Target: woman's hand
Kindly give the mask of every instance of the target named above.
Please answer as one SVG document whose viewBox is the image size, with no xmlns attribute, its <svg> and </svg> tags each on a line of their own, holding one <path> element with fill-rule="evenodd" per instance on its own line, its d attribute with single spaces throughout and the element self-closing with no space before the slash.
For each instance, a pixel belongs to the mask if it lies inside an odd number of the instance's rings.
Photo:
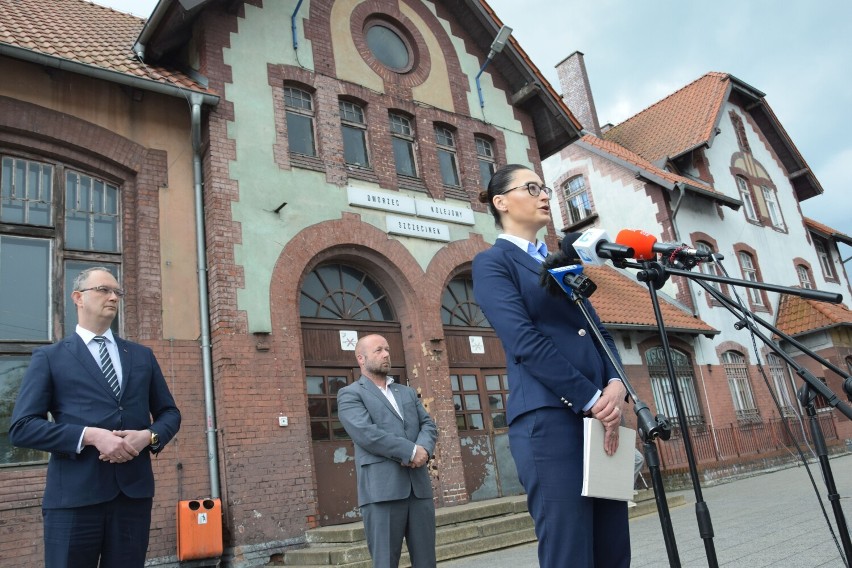
<svg viewBox="0 0 852 568">
<path fill-rule="evenodd" d="M 618 448 L 619 436 L 619 427 L 622 422 L 622 414 L 626 390 L 622 382 L 616 380 L 609 383 L 604 389 L 600 397 L 590 410 L 593 417 L 601 421 L 605 429 L 604 448 L 607 455 L 613 455 Z"/>
</svg>

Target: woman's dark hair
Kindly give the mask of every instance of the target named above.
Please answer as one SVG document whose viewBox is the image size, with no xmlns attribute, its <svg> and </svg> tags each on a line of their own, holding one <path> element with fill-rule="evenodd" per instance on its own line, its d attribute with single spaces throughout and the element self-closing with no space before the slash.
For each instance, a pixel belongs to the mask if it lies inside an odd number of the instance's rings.
<svg viewBox="0 0 852 568">
<path fill-rule="evenodd" d="M 502 228 L 500 213 L 493 204 L 493 197 L 504 193 L 512 182 L 514 172 L 521 170 L 532 170 L 529 167 L 518 164 L 508 164 L 498 169 L 492 176 L 487 189 L 479 192 L 479 201 L 487 204 L 498 228 Z"/>
</svg>

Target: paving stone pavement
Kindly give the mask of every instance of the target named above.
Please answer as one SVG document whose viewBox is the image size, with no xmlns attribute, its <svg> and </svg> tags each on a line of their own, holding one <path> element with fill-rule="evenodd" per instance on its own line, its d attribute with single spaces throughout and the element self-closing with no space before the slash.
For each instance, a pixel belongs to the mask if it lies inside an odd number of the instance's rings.
<svg viewBox="0 0 852 568">
<path fill-rule="evenodd" d="M 816 488 L 812 484 L 806 468 L 800 463 L 784 469 L 701 488 L 702 497 L 708 509 L 714 533 L 711 543 L 716 555 L 718 566 L 726 568 L 838 568 L 844 566 L 841 554 L 842 544 L 818 462 L 812 461 L 809 466 Z M 680 564 L 684 568 L 709 567 L 707 548 L 698 531 L 695 509 L 696 493 L 691 489 L 668 494 L 683 494 L 688 504 L 669 510 Z M 632 568 L 670 566 L 658 514 L 630 519 Z M 535 542 L 516 547 L 439 563 L 438 568 L 532 568 L 538 566 Z M 852 453 L 831 458 L 829 462 L 847 525 L 852 525 Z M 833 527 L 837 545 L 828 528 L 826 516 Z M 817 492 L 825 509 L 825 516 L 820 506 Z"/>
</svg>

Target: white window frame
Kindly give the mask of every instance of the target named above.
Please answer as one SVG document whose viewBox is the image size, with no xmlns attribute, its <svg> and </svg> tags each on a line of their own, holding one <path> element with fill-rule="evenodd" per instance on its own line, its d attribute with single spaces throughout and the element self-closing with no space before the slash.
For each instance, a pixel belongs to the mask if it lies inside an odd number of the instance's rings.
<svg viewBox="0 0 852 568">
<path fill-rule="evenodd" d="M 818 236 L 813 238 L 814 242 L 814 246 L 824 274 L 828 278 L 834 279 L 836 278 L 833 267 L 833 263 L 826 242 Z"/>
<path fill-rule="evenodd" d="M 770 220 L 775 228 L 785 229 L 785 226 L 777 198 L 776 191 L 766 186 L 761 186 L 764 200 L 765 201 Z"/>
<path fill-rule="evenodd" d="M 594 213 L 585 180 L 584 175 L 577 175 L 569 179 L 563 186 L 565 197 L 566 210 L 569 225 L 576 224 L 589 217 Z M 576 210 L 576 215 L 573 211 Z"/>
<path fill-rule="evenodd" d="M 810 276 L 810 272 L 807 266 L 800 264 L 796 265 L 796 269 L 800 284 L 803 289 L 813 289 L 813 285 Z"/>
<path fill-rule="evenodd" d="M 744 213 L 749 220 L 754 221 L 758 221 L 753 198 L 749 183 L 746 179 L 740 176 L 735 176 L 736 181 L 740 197 L 743 202 Z"/>
<path fill-rule="evenodd" d="M 455 134 L 451 129 L 444 125 L 436 124 L 434 126 L 435 140 L 437 148 L 439 170 L 443 184 L 452 187 L 461 187 L 461 178 L 459 169 L 456 149 Z M 455 179 L 449 181 L 444 174 L 445 172 L 441 162 L 442 155 L 448 159 L 451 172 Z"/>
<path fill-rule="evenodd" d="M 739 260 L 743 279 L 752 282 L 760 282 L 757 275 L 757 269 L 752 255 L 741 250 L 737 255 Z M 764 305 L 762 293 L 758 288 L 747 288 L 750 300 L 753 305 L 762 306 Z"/>
<path fill-rule="evenodd" d="M 749 378 L 748 367 L 744 355 L 734 351 L 727 351 L 722 354 L 722 361 L 726 374 L 735 410 L 739 419 L 752 421 L 759 416 Z"/>
</svg>

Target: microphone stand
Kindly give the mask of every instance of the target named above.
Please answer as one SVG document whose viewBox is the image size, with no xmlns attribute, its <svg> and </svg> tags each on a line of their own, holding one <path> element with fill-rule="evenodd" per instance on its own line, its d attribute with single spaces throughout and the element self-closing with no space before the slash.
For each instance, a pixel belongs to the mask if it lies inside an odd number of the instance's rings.
<svg viewBox="0 0 852 568">
<path fill-rule="evenodd" d="M 824 364 L 840 376 L 845 378 L 844 389 L 848 397 L 852 395 L 852 391 L 849 387 L 851 377 L 776 327 L 759 318 L 745 308 L 703 281 L 707 275 L 677 270 L 669 270 L 673 274 L 690 277 L 734 315 L 739 318 L 739 312 L 746 316 L 736 322 L 735 328 L 740 329 L 746 327 L 766 345 L 792 367 L 804 381 L 797 393 L 799 399 L 809 418 L 809 426 L 822 473 L 842 543 L 847 567 L 852 559 L 852 542 L 829 461 L 823 432 L 817 419 L 814 401 L 817 393 L 821 394 L 833 407 L 837 408 L 852 421 L 852 411 L 824 384 L 802 365 L 797 362 L 776 343 L 756 326 L 755 321 L 778 336 L 788 341 L 810 357 Z M 792 288 L 793 293 L 799 294 L 803 289 Z M 741 283 L 733 279 L 725 279 L 730 283 Z"/>
<path fill-rule="evenodd" d="M 641 268 L 636 278 L 647 283 L 659 328 L 674 399 L 679 415 L 686 418 L 676 381 L 667 338 L 656 292 L 671 275 L 683 276 L 695 281 L 732 313 L 739 315 L 731 308 L 748 312 L 742 307 L 704 281 L 710 281 L 796 295 L 807 298 L 836 303 L 842 302 L 842 295 L 814 290 L 785 287 L 762 283 L 692 272 L 672 267 L 660 261 L 644 262 L 640 264 L 620 261 L 616 265 L 620 267 Z M 839 409 L 847 418 L 852 419 L 852 410 L 838 399 L 830 389 L 812 375 L 758 329 L 749 317 L 757 321 L 757 317 L 749 312 L 747 317 L 740 320 L 734 325 L 738 330 L 746 326 L 788 363 L 796 369 L 798 374 L 805 380 L 805 384 L 824 396 L 832 406 Z M 696 497 L 696 511 L 701 536 L 704 540 L 710 566 L 718 566 L 712 542 L 713 532 L 708 510 L 702 499 L 695 461 L 686 421 L 682 419 L 685 450 Z M 834 511 L 848 560 L 852 555 L 852 547 L 827 458 L 821 457 L 820 461 Z M 760 320 L 761 324 L 789 341 L 805 353 L 819 360 L 819 356 L 765 321 Z M 846 380 L 843 388 L 852 401 L 852 379 L 833 365 L 828 366 Z M 689 269 L 697 264 L 696 258 L 684 260 Z M 811 418 L 812 429 L 820 429 L 816 418 Z M 820 438 L 824 450 L 824 441 L 821 430 L 814 437 L 815 441 Z M 809 396 L 807 392 L 799 396 Z"/>
<path fill-rule="evenodd" d="M 738 321 L 734 326 L 738 329 L 748 327 L 792 367 L 794 368 L 807 384 L 825 398 L 830 405 L 836 408 L 849 419 L 852 420 L 852 408 L 841 401 L 833 391 L 793 359 L 769 338 L 762 334 L 749 320 L 753 320 L 783 339 L 845 380 L 843 390 L 852 402 L 852 377 L 793 338 L 768 322 L 753 314 L 711 286 L 707 285 L 704 281 L 710 281 L 778 292 L 833 303 L 842 303 L 842 295 L 822 291 L 781 286 L 699 273 L 668 267 L 661 265 L 661 269 L 667 274 L 686 277 L 696 282 L 736 316 L 741 312 L 749 316 Z"/>
<path fill-rule="evenodd" d="M 588 285 L 590 278 L 577 279 L 568 274 L 563 277 L 563 283 L 571 289 L 570 298 L 579 309 L 588 323 L 590 329 L 618 374 L 634 404 L 634 411 L 637 417 L 637 428 L 643 443 L 644 453 L 651 477 L 662 530 L 670 567 L 681 568 L 680 561 L 660 470 L 659 456 L 655 442 L 657 438 L 668 440 L 671 434 L 670 421 L 662 414 L 652 415 L 648 405 L 641 400 L 627 378 L 619 360 L 612 351 L 585 305 L 586 296 L 591 295 L 597 287 Z"/>
</svg>

